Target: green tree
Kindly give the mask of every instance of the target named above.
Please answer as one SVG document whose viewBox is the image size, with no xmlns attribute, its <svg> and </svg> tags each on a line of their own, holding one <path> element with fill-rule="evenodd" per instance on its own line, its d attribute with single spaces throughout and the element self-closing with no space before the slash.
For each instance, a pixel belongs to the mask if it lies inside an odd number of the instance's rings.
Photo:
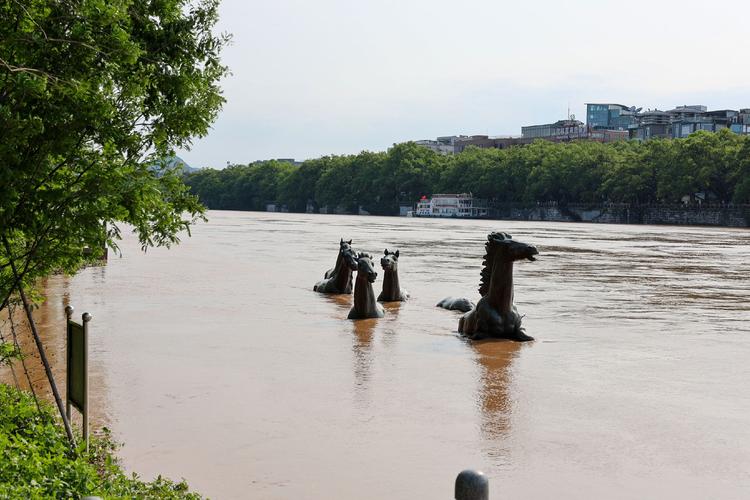
<svg viewBox="0 0 750 500">
<path fill-rule="evenodd" d="M 443 164 L 444 160 L 442 156 L 429 149 L 411 142 L 393 145 L 388 151 L 378 181 L 374 187 L 378 203 L 376 213 L 387 215 L 394 215 L 399 213 L 399 203 L 411 204 L 423 194 L 431 192 L 431 188 L 435 185 L 436 173 Z"/>
<path fill-rule="evenodd" d="M 327 207 L 330 213 L 338 208 L 351 212 L 356 211 L 357 196 L 351 189 L 351 184 L 353 176 L 353 164 L 351 156 L 332 156 L 324 158 L 323 169 L 321 174 L 316 184 L 315 193 L 315 198 L 320 207 Z"/>
<path fill-rule="evenodd" d="M 656 139 L 645 142 L 625 141 L 608 144 L 581 141 L 561 144 L 540 140 L 528 145 L 503 149 L 467 147 L 461 154 L 442 156 L 414 143 L 396 144 L 385 153 L 363 152 L 357 155 L 323 157 L 307 161 L 300 167 L 270 171 L 260 179 L 244 177 L 250 167 L 239 167 L 188 176 L 188 182 L 205 203 L 214 208 L 263 209 L 261 204 L 242 198 L 273 199 L 286 203 L 292 211 L 304 211 L 308 203 L 355 213 L 359 206 L 374 214 L 395 215 L 400 203 L 412 204 L 422 196 L 442 192 L 472 192 L 475 196 L 503 203 L 530 203 L 552 201 L 562 203 L 599 203 L 605 201 L 632 203 L 678 202 L 684 195 L 705 191 L 723 201 L 748 199 L 748 139 L 724 130 L 716 135 L 703 132 L 686 139 Z M 263 185 L 265 194 L 259 198 L 254 192 Z"/>
<path fill-rule="evenodd" d="M 742 138 L 728 129 L 724 129 L 716 133 L 701 131 L 692 134 L 681 143 L 681 157 L 686 167 L 690 169 L 694 176 L 697 190 L 707 193 L 720 202 L 729 202 L 732 198 L 738 165 L 738 155 L 742 146 Z"/>
<path fill-rule="evenodd" d="M 750 137 L 745 137 L 742 143 L 742 146 L 737 155 L 737 168 L 735 178 L 735 186 L 733 196 L 733 202 L 738 203 L 750 203 Z"/>
<path fill-rule="evenodd" d="M 315 198 L 315 187 L 323 171 L 326 163 L 324 159 L 316 159 L 306 161 L 298 168 L 291 171 L 281 184 L 279 191 L 280 201 L 288 206 L 289 210 L 293 212 L 306 212 L 308 202 L 312 202 L 316 211 L 318 209 Z"/>
<path fill-rule="evenodd" d="M 357 209 L 361 206 L 364 210 L 376 214 L 393 215 L 388 211 L 387 204 L 383 204 L 379 187 L 385 176 L 387 176 L 386 168 L 387 154 L 382 152 L 376 153 L 364 151 L 352 158 L 352 178 L 350 182 L 350 189 L 353 195 L 355 204 Z"/>
<path fill-rule="evenodd" d="M 198 196 L 202 204 L 215 209 L 220 209 L 225 208 L 225 198 L 228 188 L 227 183 L 228 177 L 219 171 L 213 169 L 205 168 L 186 175 L 184 181 L 190 188 L 192 192 Z"/>
<path fill-rule="evenodd" d="M 0 3 L 0 130 L 4 131 L 0 147 L 0 310 L 19 283 L 11 268 L 15 267 L 25 286 L 54 270 L 75 271 L 83 262 L 82 248 L 87 245 L 96 252 L 106 244 L 116 249 L 117 221 L 132 224 L 144 248 L 178 243 L 180 233 L 201 217 L 204 209 L 183 183 L 178 172 L 155 168 L 156 159 L 167 157 L 176 147 L 188 147 L 193 137 L 205 135 L 224 101 L 217 83 L 227 73 L 218 56 L 229 37 L 211 33 L 217 19 L 218 0 L 189 1 L 107 0 L 13 0 Z"/>
<path fill-rule="evenodd" d="M 502 167 L 503 151 L 495 149 L 483 149 L 475 147 L 468 147 L 460 154 L 452 158 L 445 158 L 444 167 L 440 169 L 436 190 L 442 192 L 454 193 L 471 192 L 478 197 L 490 198 L 506 191 L 507 178 L 501 173 Z"/>
<path fill-rule="evenodd" d="M 297 168 L 286 162 L 272 160 L 253 164 L 249 170 L 246 182 L 249 187 L 248 191 L 252 193 L 251 204 L 251 209 L 258 210 L 265 210 L 266 203 L 272 203 L 279 202 L 280 192 L 280 188 L 284 183 L 286 178 Z"/>
<path fill-rule="evenodd" d="M 591 142 L 579 141 L 561 144 L 544 144 L 539 141 L 539 147 L 544 153 L 538 159 L 529 172 L 527 187 L 527 200 L 532 201 L 556 201 L 562 204 L 573 202 L 595 202 L 602 201 L 600 191 L 605 176 L 617 154 L 614 146 Z"/>
<path fill-rule="evenodd" d="M 620 149 L 617 154 L 613 156 L 605 173 L 600 191 L 603 197 L 611 202 L 632 203 L 646 203 L 654 201 L 656 196 L 656 180 L 654 163 L 643 160 L 640 142 L 634 146 Z"/>
</svg>

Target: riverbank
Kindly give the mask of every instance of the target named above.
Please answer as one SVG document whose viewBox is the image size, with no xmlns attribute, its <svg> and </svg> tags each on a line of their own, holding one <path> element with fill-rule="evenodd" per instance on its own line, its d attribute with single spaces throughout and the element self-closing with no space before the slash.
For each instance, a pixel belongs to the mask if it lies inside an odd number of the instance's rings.
<svg viewBox="0 0 750 500">
<path fill-rule="evenodd" d="M 485 220 L 567 222 L 581 222 L 609 224 L 690 226 L 707 226 L 737 228 L 750 228 L 750 205 L 709 205 L 654 204 L 650 205 L 618 204 L 588 204 L 580 203 L 564 205 L 552 202 L 531 205 L 519 203 L 490 205 L 488 209 L 489 213 L 488 217 L 421 217 L 419 218 L 437 219 L 468 220 L 472 219 Z M 335 215 L 370 215 L 350 213 L 346 211 L 336 211 Z"/>
<path fill-rule="evenodd" d="M 584 222 L 614 224 L 659 225 L 735 227 L 744 228 L 750 227 L 750 205 L 664 205 L 660 204 L 646 205 L 620 204 L 576 204 L 560 205 L 553 202 L 534 206 L 514 205 L 502 205 L 491 209 L 491 218 L 501 220 L 567 222 Z"/>
<path fill-rule="evenodd" d="M 38 406 L 31 394 L 0 383 L 0 498 L 80 498 L 87 495 L 93 495 L 105 498 L 139 498 L 200 499 L 201 495 L 189 491 L 188 485 L 184 482 L 174 482 L 160 476 L 150 482 L 141 481 L 137 475 L 127 475 L 120 466 L 115 453 L 118 447 L 106 432 L 91 438 L 89 453 L 80 448 L 74 453 L 69 448 L 65 432 L 56 420 L 54 409 L 44 401 L 39 401 Z"/>
</svg>

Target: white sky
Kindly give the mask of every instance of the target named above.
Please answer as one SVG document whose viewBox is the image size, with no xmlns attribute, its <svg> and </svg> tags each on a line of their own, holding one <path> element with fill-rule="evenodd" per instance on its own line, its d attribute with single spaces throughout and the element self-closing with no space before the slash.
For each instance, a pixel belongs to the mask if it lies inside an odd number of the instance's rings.
<svg viewBox="0 0 750 500">
<path fill-rule="evenodd" d="M 585 102 L 612 102 L 666 110 L 680 104 L 705 104 L 711 109 L 750 107 L 750 0 L 531 0 L 527 1 L 485 0 L 444 1 L 437 0 L 222 0 L 220 30 L 233 33 L 233 42 L 222 57 L 233 73 L 222 85 L 227 102 L 208 137 L 195 141 L 192 151 L 177 151 L 190 166 L 222 168 L 227 162 L 242 163 L 271 158 L 307 159 L 324 155 L 386 149 L 394 143 L 454 134 L 519 135 L 521 126 L 564 119 L 568 108 L 585 122 Z"/>
</svg>

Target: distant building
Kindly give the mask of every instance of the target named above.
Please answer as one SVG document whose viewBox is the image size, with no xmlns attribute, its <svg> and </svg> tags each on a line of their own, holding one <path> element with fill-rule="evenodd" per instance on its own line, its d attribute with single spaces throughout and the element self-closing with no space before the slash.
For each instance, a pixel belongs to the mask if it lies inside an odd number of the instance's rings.
<svg viewBox="0 0 750 500">
<path fill-rule="evenodd" d="M 621 104 L 607 103 L 587 103 L 586 126 L 572 119 L 559 121 L 553 124 L 522 127 L 523 138 L 541 138 L 557 142 L 566 140 L 581 139 L 603 142 L 611 142 L 620 140 L 631 139 L 644 141 L 654 138 L 684 138 L 697 131 L 702 130 L 714 132 L 727 128 L 738 134 L 750 134 L 750 109 L 709 111 L 705 105 L 682 105 L 668 111 L 652 110 L 641 112 L 642 108 L 630 107 Z"/>
<path fill-rule="evenodd" d="M 750 109 L 746 108 L 744 109 L 740 109 L 738 115 L 735 117 L 730 125 L 730 129 L 734 132 L 739 134 L 743 134 L 750 135 Z"/>
<path fill-rule="evenodd" d="M 537 139 L 541 139 L 554 142 L 566 142 L 576 140 L 584 140 L 598 142 L 611 142 L 629 139 L 629 132 L 626 130 L 594 129 L 571 116 L 568 120 L 560 120 L 554 123 L 528 126 L 522 127 L 522 139 L 526 141 L 532 141 Z"/>
<path fill-rule="evenodd" d="M 586 103 L 587 108 L 586 125 L 591 129 L 623 130 L 627 131 L 632 124 L 636 123 L 636 119 L 635 115 L 638 110 L 634 107 L 630 107 L 619 104 L 607 103 Z"/>
<path fill-rule="evenodd" d="M 591 128 L 588 132 L 587 140 L 595 142 L 608 143 L 620 141 L 626 141 L 630 139 L 629 131 L 625 130 L 592 129 Z"/>
<path fill-rule="evenodd" d="M 666 138 L 671 137 L 671 124 L 672 116 L 668 112 L 657 110 L 650 110 L 636 115 L 636 122 L 630 126 L 628 138 L 643 141 L 655 138 Z"/>
<path fill-rule="evenodd" d="M 435 140 L 421 140 L 413 141 L 417 144 L 425 147 L 441 154 L 455 154 L 455 145 L 457 141 L 467 137 L 462 135 L 457 136 L 453 135 L 451 136 L 445 136 L 439 137 Z"/>
<path fill-rule="evenodd" d="M 750 134 L 750 110 L 744 108 L 739 111 L 731 110 L 719 110 L 709 111 L 705 105 L 683 105 L 667 111 L 653 110 L 636 113 L 636 123 L 630 126 L 630 138 L 641 141 L 656 138 L 684 138 L 697 131 L 702 130 L 714 132 L 727 128 L 738 134 Z"/>
<path fill-rule="evenodd" d="M 526 126 L 522 127 L 522 135 L 523 139 L 542 139 L 559 142 L 588 138 L 588 129 L 586 125 L 579 121 L 574 119 L 567 119 L 565 120 L 560 120 L 554 123 L 547 124 Z"/>
<path fill-rule="evenodd" d="M 643 141 L 655 138 L 683 138 L 699 130 L 715 132 L 727 128 L 736 133 L 750 135 L 750 109 L 709 111 L 705 105 L 689 105 L 679 106 L 669 111 L 649 110 L 612 103 L 587 103 L 586 125 L 571 115 L 566 119 L 547 124 L 524 126 L 520 137 L 514 136 L 463 135 L 439 137 L 435 140 L 422 140 L 414 142 L 442 154 L 459 154 L 469 147 L 504 149 L 514 146 L 523 146 L 540 139 L 556 142 L 583 140 L 607 143 L 631 139 Z"/>
<path fill-rule="evenodd" d="M 505 149 L 509 147 L 530 144 L 534 139 L 526 139 L 518 137 L 492 137 L 485 135 L 475 135 L 473 136 L 465 137 L 458 139 L 455 143 L 455 152 L 460 153 L 470 146 L 486 149 L 486 148 Z"/>
<path fill-rule="evenodd" d="M 717 132 L 722 129 L 729 127 L 735 117 L 739 115 L 739 111 L 728 110 L 708 111 L 706 106 L 680 106 L 668 112 L 673 115 L 672 122 L 672 138 L 684 138 L 697 131 L 702 130 L 713 132 Z"/>
</svg>

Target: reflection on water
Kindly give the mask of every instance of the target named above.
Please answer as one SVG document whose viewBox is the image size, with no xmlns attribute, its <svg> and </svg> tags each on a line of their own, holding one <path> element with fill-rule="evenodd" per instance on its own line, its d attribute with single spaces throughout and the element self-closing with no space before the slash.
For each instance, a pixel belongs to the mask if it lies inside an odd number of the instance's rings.
<svg viewBox="0 0 750 500">
<path fill-rule="evenodd" d="M 36 315 L 59 382 L 64 380 L 63 322 L 66 303 L 91 313 L 93 425 L 107 424 L 126 446 L 121 452 L 126 467 L 147 477 L 160 473 L 179 478 L 213 498 L 331 498 L 383 499 L 449 497 L 456 472 L 468 467 L 482 468 L 491 477 L 492 498 L 742 498 L 750 486 L 750 339 L 750 262 L 747 257 L 750 232 L 742 229 L 690 228 L 215 212 L 175 249 L 140 253 L 136 238 L 123 240 L 124 258 L 113 258 L 106 267 L 86 269 L 73 278 L 51 277 L 47 286 L 49 298 Z M 456 335 L 458 314 L 434 307 L 446 295 L 476 298 L 486 234 L 500 229 L 540 249 L 539 260 L 515 265 L 515 299 L 533 343 L 494 342 L 470 343 Z M 385 248 L 400 248 L 399 277 L 411 300 L 387 305 L 384 319 L 347 321 L 352 297 L 315 294 L 311 288 L 334 263 L 341 238 L 353 239 L 353 248 L 379 256 Z M 44 374 L 37 359 L 28 358 L 40 385 L 44 389 Z M 34 350 L 29 336 L 22 339 L 25 352 Z"/>
<path fill-rule="evenodd" d="M 481 428 L 485 438 L 489 442 L 495 442 L 505 437 L 510 431 L 513 397 L 511 392 L 512 372 L 511 367 L 513 360 L 523 345 L 517 342 L 505 341 L 482 341 L 472 343 L 472 347 L 476 350 L 476 361 L 481 371 L 478 388 L 482 420 Z"/>
<path fill-rule="evenodd" d="M 355 394 L 363 406 L 367 406 L 367 393 L 370 383 L 373 359 L 372 346 L 373 334 L 378 321 L 377 319 L 364 319 L 360 320 L 352 321 L 353 341 L 352 351 L 354 356 L 354 366 Z"/>
</svg>

